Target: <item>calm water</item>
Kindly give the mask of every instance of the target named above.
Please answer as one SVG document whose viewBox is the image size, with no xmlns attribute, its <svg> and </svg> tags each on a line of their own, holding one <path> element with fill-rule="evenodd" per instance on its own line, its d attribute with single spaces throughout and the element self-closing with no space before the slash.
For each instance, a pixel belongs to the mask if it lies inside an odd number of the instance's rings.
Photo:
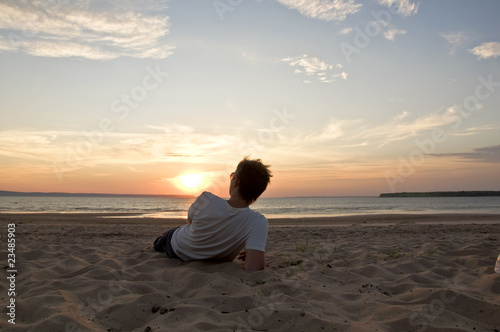
<svg viewBox="0 0 500 332">
<path fill-rule="evenodd" d="M 302 198 L 261 198 L 251 207 L 268 217 L 338 216 L 343 215 L 381 213 L 495 213 L 500 214 L 500 197 L 443 197 L 421 198 L 390 198 L 368 197 L 306 197 Z M 0 212 L 69 212 L 92 213 L 137 213 L 151 217 L 155 216 L 170 217 L 185 217 L 188 209 L 194 198 L 125 197 L 25 197 L 3 196 L 0 200 Z"/>
</svg>

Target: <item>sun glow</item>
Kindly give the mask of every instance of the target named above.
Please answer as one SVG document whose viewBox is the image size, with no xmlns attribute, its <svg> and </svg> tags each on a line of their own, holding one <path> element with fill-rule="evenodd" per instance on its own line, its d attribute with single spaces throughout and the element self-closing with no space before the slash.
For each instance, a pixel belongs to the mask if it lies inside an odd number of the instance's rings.
<svg viewBox="0 0 500 332">
<path fill-rule="evenodd" d="M 183 186 L 189 189 L 193 189 L 197 188 L 202 184 L 203 180 L 203 175 L 201 174 L 188 174 L 190 175 L 185 175 L 180 177 L 180 180 Z"/>
<path fill-rule="evenodd" d="M 196 173 L 194 174 L 188 174 L 179 176 L 175 178 L 175 183 L 178 188 L 186 192 L 192 192 L 199 191 L 206 183 L 206 178 L 204 174 L 202 173 Z"/>
</svg>

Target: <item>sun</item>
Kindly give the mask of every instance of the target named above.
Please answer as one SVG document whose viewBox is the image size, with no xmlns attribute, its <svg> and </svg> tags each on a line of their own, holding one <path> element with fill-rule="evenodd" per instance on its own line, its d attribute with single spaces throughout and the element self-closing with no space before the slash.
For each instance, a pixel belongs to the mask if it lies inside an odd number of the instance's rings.
<svg viewBox="0 0 500 332">
<path fill-rule="evenodd" d="M 206 171 L 204 172 L 188 171 L 175 177 L 170 178 L 167 180 L 180 190 L 185 193 L 190 194 L 194 194 L 199 193 L 208 189 L 220 175 L 218 172 L 214 172 Z"/>
<path fill-rule="evenodd" d="M 203 177 L 202 174 L 190 174 L 186 175 L 180 176 L 180 180 L 183 186 L 189 189 L 194 189 L 200 187 L 203 181 Z"/>
<path fill-rule="evenodd" d="M 175 182 L 178 187 L 184 191 L 190 192 L 194 192 L 200 190 L 200 188 L 204 185 L 205 181 L 205 175 L 202 173 L 196 173 L 194 174 L 188 174 L 179 176 L 175 178 Z"/>
</svg>

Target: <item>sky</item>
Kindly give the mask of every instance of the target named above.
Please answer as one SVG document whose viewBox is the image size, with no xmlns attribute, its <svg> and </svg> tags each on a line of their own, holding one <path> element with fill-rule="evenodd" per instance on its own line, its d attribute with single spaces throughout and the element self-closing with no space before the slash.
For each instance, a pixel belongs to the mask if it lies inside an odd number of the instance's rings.
<svg viewBox="0 0 500 332">
<path fill-rule="evenodd" d="M 264 197 L 311 196 L 363 196 L 391 192 L 477 190 L 500 190 L 500 1 L 446 0 L 425 1 L 397 0 L 234 0 L 107 1 L 17 0 L 0 2 L 0 190 L 19 191 L 156 194 L 199 194 L 203 189 L 227 197 L 230 174 L 243 157 L 258 158 L 272 167 L 273 177 Z"/>
</svg>

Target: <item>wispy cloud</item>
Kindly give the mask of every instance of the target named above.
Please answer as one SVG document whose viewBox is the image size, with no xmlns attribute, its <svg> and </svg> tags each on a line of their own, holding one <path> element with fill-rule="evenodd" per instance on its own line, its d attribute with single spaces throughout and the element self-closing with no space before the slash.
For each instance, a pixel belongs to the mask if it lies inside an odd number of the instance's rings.
<svg viewBox="0 0 500 332">
<path fill-rule="evenodd" d="M 375 127 L 362 130 L 359 134 L 359 136 L 365 139 L 369 139 L 372 143 L 380 147 L 384 146 L 390 142 L 397 141 L 416 136 L 426 131 L 449 124 L 451 120 L 440 112 L 435 112 L 410 120 L 409 117 L 410 113 L 404 112 L 397 115 L 392 119 L 386 123 Z"/>
<path fill-rule="evenodd" d="M 315 77 L 319 81 L 325 83 L 331 83 L 339 79 L 343 79 L 346 80 L 348 75 L 345 71 L 339 71 L 344 67 L 340 64 L 332 65 L 334 64 L 329 64 L 322 60 L 316 57 L 312 57 L 306 54 L 295 57 L 290 57 L 282 59 L 280 61 L 287 63 L 291 66 L 297 68 L 293 71 L 297 74 L 305 75 L 307 77 Z M 308 83 L 310 82 L 309 78 L 303 81 Z"/>
<path fill-rule="evenodd" d="M 387 30 L 383 33 L 385 38 L 389 40 L 394 41 L 394 40 L 397 35 L 401 35 L 406 34 L 406 32 L 408 31 L 399 29 L 392 28 Z"/>
<path fill-rule="evenodd" d="M 357 3 L 353 0 L 276 0 L 291 9 L 295 9 L 300 13 L 308 17 L 328 21 L 342 21 L 350 14 L 354 14 L 360 11 L 362 5 Z"/>
<path fill-rule="evenodd" d="M 495 145 L 497 146 L 492 146 L 476 148 L 473 149 L 472 152 L 458 153 L 450 153 L 436 154 L 432 154 L 432 156 L 441 157 L 456 157 L 462 159 L 466 161 L 485 162 L 490 163 L 500 163 L 500 145 Z"/>
<path fill-rule="evenodd" d="M 344 27 L 346 28 L 342 28 L 338 33 L 340 35 L 345 35 L 349 34 L 353 32 L 353 27 Z"/>
<path fill-rule="evenodd" d="M 499 56 L 500 56 L 500 43 L 498 42 L 488 42 L 481 44 L 481 45 L 469 50 L 469 52 L 475 55 L 480 59 L 495 58 Z"/>
<path fill-rule="evenodd" d="M 6 36 L 2 35 L 0 35 L 0 52 L 5 51 L 12 51 L 16 50 L 16 47 L 14 43 L 10 41 L 9 40 Z"/>
<path fill-rule="evenodd" d="M 175 161 L 204 162 L 208 158 L 225 153 L 238 144 L 238 139 L 236 135 L 195 132 L 194 128 L 187 126 L 171 125 L 166 127 L 150 126 L 147 133 L 130 133 L 108 132 L 104 134 L 98 132 L 23 130 L 0 131 L 0 156 L 7 156 L 16 158 L 43 161 L 49 164 L 55 161 L 64 166 L 70 168 L 74 166 L 94 166 L 100 164 L 137 164 Z"/>
<path fill-rule="evenodd" d="M 446 40 L 447 45 L 449 49 L 449 53 L 450 55 L 454 55 L 460 46 L 466 41 L 468 37 L 467 36 L 464 32 L 456 32 L 452 33 L 442 33 L 440 36 Z"/>
<path fill-rule="evenodd" d="M 236 130 L 219 130 L 215 132 L 201 132 L 190 126 L 180 125 L 169 125 L 167 126 L 147 126 L 145 133 L 129 133 L 109 132 L 105 134 L 105 138 L 94 133 L 71 131 L 16 130 L 0 131 L 0 155 L 17 157 L 41 160 L 49 162 L 56 160 L 63 162 L 69 152 L 87 164 L 104 163 L 119 164 L 123 163 L 136 164 L 174 161 L 193 162 L 204 162 L 213 157 L 232 154 L 238 146 L 248 141 L 248 131 Z M 285 133 L 276 133 L 276 150 L 280 149 L 282 144 L 289 145 L 293 148 L 318 144 L 330 144 L 335 142 L 342 146 L 367 145 L 380 148 L 391 142 L 414 136 L 431 129 L 448 124 L 452 120 L 439 112 L 432 113 L 412 119 L 408 112 L 402 112 L 382 124 L 374 125 L 363 119 L 332 119 L 323 127 L 315 131 L 294 133 L 293 138 L 286 137 Z"/>
<path fill-rule="evenodd" d="M 321 163 L 359 165 L 369 163 L 380 163 L 385 158 L 393 158 L 395 152 L 393 143 L 428 135 L 433 129 L 450 125 L 453 118 L 444 115 L 440 110 L 417 118 L 408 112 L 402 112 L 384 122 L 376 124 L 361 118 L 330 119 L 326 124 L 315 130 L 305 130 L 292 126 L 283 131 L 268 133 L 273 135 L 259 135 L 264 129 L 251 129 L 247 130 L 230 128 L 208 131 L 201 131 L 186 125 L 149 126 L 141 133 L 131 133 L 109 132 L 103 137 L 85 132 L 69 131 L 18 130 L 0 131 L 0 157 L 3 172 L 21 167 L 26 174 L 34 173 L 47 175 L 68 174 L 77 170 L 87 169 L 97 172 L 111 169 L 132 167 L 134 171 L 148 169 L 153 166 L 172 165 L 216 164 L 233 160 L 235 155 L 251 155 L 256 151 L 263 159 L 274 159 L 292 168 L 308 163 L 320 165 Z M 499 146 L 458 154 L 448 154 L 447 156 L 467 158 L 471 160 L 497 160 L 499 153 Z M 467 134 L 473 130 L 472 135 L 495 127 L 462 129 Z M 272 137 L 271 142 L 259 140 L 259 137 Z"/>
<path fill-rule="evenodd" d="M 143 58 L 167 58 L 172 52 L 173 46 L 166 43 L 165 38 L 169 32 L 170 21 L 168 16 L 159 14 L 151 14 L 150 6 L 156 10 L 163 8 L 157 4 L 144 2 L 142 7 L 138 7 L 129 2 L 109 2 L 83 1 L 68 2 L 64 5 L 57 2 L 24 1 L 20 2 L 9 1 L 0 3 L 0 28 L 4 36 L 0 39 L 0 50 L 7 51 L 17 50 L 34 56 L 57 57 L 79 57 L 104 60 L 124 56 Z"/>
<path fill-rule="evenodd" d="M 390 143 L 403 140 L 421 135 L 433 129 L 447 125 L 451 123 L 451 119 L 443 115 L 440 111 L 431 113 L 424 116 L 411 119 L 411 114 L 405 111 L 383 123 L 375 126 L 364 119 L 333 119 L 321 129 L 316 132 L 307 134 L 303 133 L 295 135 L 293 139 L 286 141 L 291 150 L 300 151 L 327 151 L 333 148 L 342 149 L 356 147 L 364 147 L 371 150 L 383 148 Z M 365 150 L 357 149 L 358 153 Z"/>
<path fill-rule="evenodd" d="M 397 8 L 398 13 L 404 16 L 410 16 L 416 14 L 418 10 L 419 4 L 420 3 L 414 3 L 409 0 L 379 0 L 380 5 L 385 5 L 389 7 L 394 6 Z"/>
</svg>

